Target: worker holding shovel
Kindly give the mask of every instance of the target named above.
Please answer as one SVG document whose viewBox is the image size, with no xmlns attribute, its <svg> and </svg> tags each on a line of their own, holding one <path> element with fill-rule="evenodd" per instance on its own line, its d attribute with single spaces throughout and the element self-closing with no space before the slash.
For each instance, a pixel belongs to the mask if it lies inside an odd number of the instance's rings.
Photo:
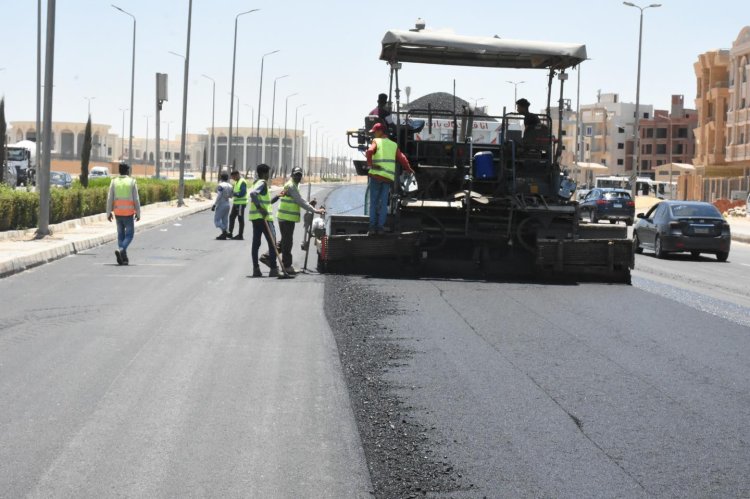
<svg viewBox="0 0 750 499">
<path fill-rule="evenodd" d="M 269 277 L 280 277 L 277 260 L 280 260 L 275 241 L 275 235 L 273 227 L 273 215 L 271 209 L 271 198 L 268 183 L 271 168 L 265 164 L 259 164 L 256 168 L 256 180 L 250 192 L 250 203 L 249 218 L 253 228 L 253 236 L 251 248 L 251 256 L 253 267 L 252 277 L 263 277 L 260 269 L 258 255 L 261 244 L 261 239 L 264 235 L 270 251 L 276 253 L 277 259 L 270 262 Z M 283 277 L 289 277 L 285 272 Z"/>
</svg>

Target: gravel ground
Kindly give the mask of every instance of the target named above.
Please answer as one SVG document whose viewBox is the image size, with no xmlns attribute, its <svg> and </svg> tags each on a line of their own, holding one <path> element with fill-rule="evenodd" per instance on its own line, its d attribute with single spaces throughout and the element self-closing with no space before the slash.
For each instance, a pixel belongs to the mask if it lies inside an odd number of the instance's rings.
<svg viewBox="0 0 750 499">
<path fill-rule="evenodd" d="M 409 498 L 429 496 L 451 497 L 453 493 L 463 496 L 474 488 L 444 456 L 436 455 L 440 437 L 435 433 L 435 428 L 422 425 L 413 415 L 414 410 L 395 394 L 402 387 L 394 386 L 387 380 L 387 372 L 407 362 L 415 352 L 406 350 L 399 345 L 397 333 L 380 323 L 388 315 L 404 313 L 392 297 L 378 293 L 363 283 L 362 278 L 327 275 L 325 289 L 325 309 L 327 318 L 334 333 L 372 481 L 376 498 Z"/>
</svg>

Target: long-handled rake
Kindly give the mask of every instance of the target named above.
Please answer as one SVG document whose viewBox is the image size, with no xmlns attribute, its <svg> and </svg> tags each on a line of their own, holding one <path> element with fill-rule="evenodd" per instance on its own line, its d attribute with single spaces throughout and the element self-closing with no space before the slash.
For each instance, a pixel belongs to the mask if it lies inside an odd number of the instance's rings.
<svg viewBox="0 0 750 499">
<path fill-rule="evenodd" d="M 270 237 L 272 243 L 273 249 L 276 255 L 280 268 L 282 272 L 278 277 L 280 279 L 291 279 L 295 277 L 287 273 L 286 269 L 283 264 L 282 258 L 279 252 L 274 235 L 274 234 L 271 230 L 267 220 L 264 217 L 263 220 L 266 230 Z"/>
</svg>

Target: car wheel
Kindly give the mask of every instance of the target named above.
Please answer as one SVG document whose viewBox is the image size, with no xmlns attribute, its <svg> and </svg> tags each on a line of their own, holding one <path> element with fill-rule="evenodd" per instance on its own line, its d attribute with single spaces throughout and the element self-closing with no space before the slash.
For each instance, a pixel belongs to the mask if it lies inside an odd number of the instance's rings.
<svg viewBox="0 0 750 499">
<path fill-rule="evenodd" d="M 633 220 L 632 218 L 628 218 L 626 221 L 626 226 L 632 226 L 633 224 Z"/>
<path fill-rule="evenodd" d="M 634 252 L 637 254 L 641 254 L 643 253 L 643 249 L 640 244 L 640 241 L 637 235 L 638 234 L 634 234 L 633 239 L 633 244 Z"/>
<path fill-rule="evenodd" d="M 700 251 L 691 251 L 690 253 L 692 258 L 694 259 L 698 259 L 700 256 Z"/>
<path fill-rule="evenodd" d="M 593 223 L 598 223 L 598 217 L 597 217 L 595 209 L 591 209 L 593 210 L 590 210 L 590 222 Z"/>
<path fill-rule="evenodd" d="M 661 240 L 659 236 L 657 235 L 654 242 L 654 251 L 655 257 L 661 259 L 666 257 L 666 253 L 663 249 Z"/>
<path fill-rule="evenodd" d="M 610 224 L 616 224 L 617 222 L 617 220 L 611 219 L 609 221 Z"/>
<path fill-rule="evenodd" d="M 717 261 L 722 262 L 726 262 L 728 258 L 728 252 L 718 252 L 717 254 L 716 252 L 716 257 Z"/>
</svg>

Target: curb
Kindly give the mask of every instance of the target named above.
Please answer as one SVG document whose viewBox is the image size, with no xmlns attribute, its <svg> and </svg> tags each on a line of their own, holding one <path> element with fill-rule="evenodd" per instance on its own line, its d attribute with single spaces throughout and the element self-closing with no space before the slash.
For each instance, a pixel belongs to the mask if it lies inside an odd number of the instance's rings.
<svg viewBox="0 0 750 499">
<path fill-rule="evenodd" d="M 0 264 L 0 278 L 4 278 L 53 261 L 74 254 L 111 242 L 117 238 L 116 228 L 110 233 L 94 236 L 74 242 L 64 242 L 51 248 L 43 249 L 29 255 L 18 257 L 7 262 Z M 210 205 L 198 206 L 137 225 L 135 232 L 138 233 L 177 219 L 210 209 Z M 72 228 L 94 222 L 106 220 L 106 214 L 99 214 L 54 225 L 55 229 Z M 13 231 L 17 237 L 25 235 L 33 235 L 36 229 L 30 229 L 23 231 Z M 172 201 L 150 205 L 156 207 L 174 204 Z M 7 237 L 0 240 L 11 239 L 11 237 Z"/>
</svg>

